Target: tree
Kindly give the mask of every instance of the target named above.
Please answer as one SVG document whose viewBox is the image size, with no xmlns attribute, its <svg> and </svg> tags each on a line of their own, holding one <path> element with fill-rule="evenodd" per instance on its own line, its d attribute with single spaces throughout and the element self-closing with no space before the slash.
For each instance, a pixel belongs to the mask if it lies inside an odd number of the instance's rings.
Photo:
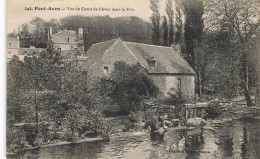
<svg viewBox="0 0 260 159">
<path fill-rule="evenodd" d="M 175 42 L 176 44 L 180 43 L 178 44 L 182 43 L 182 30 L 183 26 L 182 19 L 182 14 L 181 9 L 182 7 L 181 0 L 176 0 L 175 3 L 176 17 L 176 21 L 175 25 L 176 29 L 175 36 Z"/>
<path fill-rule="evenodd" d="M 154 84 L 152 80 L 149 77 L 146 71 L 139 63 L 137 64 L 130 65 L 122 61 L 119 61 L 114 64 L 114 69 L 111 73 L 109 78 L 106 78 L 102 79 L 104 86 L 103 88 L 109 88 L 107 87 L 109 84 L 110 89 L 107 89 L 108 93 L 107 94 L 112 98 L 114 102 L 120 106 L 121 106 L 122 111 L 128 112 L 130 111 L 134 111 L 142 109 L 142 102 L 144 98 L 149 98 L 157 95 L 158 91 L 158 89 Z"/>
<path fill-rule="evenodd" d="M 108 16 L 96 16 L 92 17 L 76 16 L 67 16 L 61 19 L 60 29 L 65 29 L 65 28 L 73 30 L 77 32 L 79 27 L 82 27 L 84 31 L 83 34 L 84 48 L 86 52 L 92 44 L 108 40 L 119 37 L 127 41 L 133 41 L 138 42 L 151 43 L 151 36 L 150 36 L 152 32 L 151 28 L 151 24 L 139 18 L 134 16 L 126 17 L 120 17 L 112 18 Z"/>
<path fill-rule="evenodd" d="M 168 41 L 168 45 L 170 45 L 174 43 L 174 26 L 173 22 L 174 12 L 172 8 L 172 0 L 167 0 L 166 5 L 166 12 L 168 16 L 169 22 L 169 32 Z"/>
<path fill-rule="evenodd" d="M 153 28 L 152 39 L 153 44 L 158 45 L 160 45 L 160 16 L 159 9 L 158 0 L 150 0 L 150 8 L 152 11 L 153 12 L 151 18 L 150 16 L 150 20 L 152 21 Z"/>
<path fill-rule="evenodd" d="M 25 116 L 24 118 L 23 114 L 26 114 L 23 106 L 24 102 L 22 101 L 25 100 L 25 99 L 22 93 L 23 92 L 27 89 L 25 84 L 26 82 L 23 77 L 24 74 L 22 68 L 23 63 L 20 61 L 19 60 L 17 56 L 14 56 L 7 66 L 8 70 L 7 71 L 7 122 L 8 126 L 18 122 L 24 121 Z"/>
<path fill-rule="evenodd" d="M 236 41 L 238 45 L 240 50 L 237 50 L 241 60 L 241 73 L 242 71 L 241 77 L 242 81 L 241 84 L 246 101 L 248 106 L 252 105 L 250 96 L 249 91 L 249 70 L 248 72 L 249 65 L 249 61 L 248 57 L 250 52 L 250 46 L 249 42 L 255 34 L 256 30 L 259 26 L 259 21 L 256 16 L 257 14 L 257 6 L 258 6 L 256 1 L 247 1 L 237 0 L 233 1 L 220 0 L 216 1 L 210 1 L 206 3 L 209 13 L 214 20 L 211 26 L 215 25 L 213 29 L 219 29 L 225 24 L 229 25 L 234 31 L 234 36 L 236 37 L 237 41 Z"/>
<path fill-rule="evenodd" d="M 46 48 L 48 39 L 48 31 L 50 26 L 49 23 L 38 17 L 33 18 L 30 22 L 22 24 L 21 29 L 19 32 L 20 39 L 21 43 L 21 47 L 28 47 L 32 45 L 36 46 L 38 48 Z"/>
<path fill-rule="evenodd" d="M 163 33 L 163 44 L 164 46 L 168 46 L 168 31 L 167 20 L 165 16 L 163 16 L 163 21 L 162 25 Z"/>
<path fill-rule="evenodd" d="M 201 0 L 184 0 L 183 3 L 184 10 L 185 16 L 185 20 L 184 29 L 185 33 L 184 34 L 185 38 L 186 50 L 186 54 L 187 60 L 194 70 L 196 71 L 197 75 L 196 85 L 196 89 L 199 95 L 201 94 L 200 65 L 200 59 L 199 55 L 196 55 L 194 49 L 201 46 L 202 37 L 203 33 L 203 29 L 204 25 L 202 15 L 203 17 L 204 12 L 204 8 L 203 1 Z"/>
</svg>

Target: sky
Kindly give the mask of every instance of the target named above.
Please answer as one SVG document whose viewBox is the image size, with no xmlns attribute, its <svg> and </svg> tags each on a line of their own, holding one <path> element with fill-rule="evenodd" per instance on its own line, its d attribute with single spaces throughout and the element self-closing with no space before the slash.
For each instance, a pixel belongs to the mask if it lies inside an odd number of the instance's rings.
<svg viewBox="0 0 260 159">
<path fill-rule="evenodd" d="M 150 22 L 149 16 L 150 17 L 152 13 L 150 9 L 150 0 L 7 0 L 7 15 L 6 19 L 7 23 L 6 29 L 8 34 L 15 30 L 17 32 L 19 26 L 24 23 L 31 21 L 35 17 L 39 17 L 46 21 L 48 21 L 53 18 L 55 19 L 59 19 L 69 15 L 97 16 L 102 16 L 109 15 L 110 17 L 131 16 L 136 16 L 148 22 Z M 65 9 L 65 10 L 56 11 L 42 10 L 35 10 L 35 7 L 47 7 L 45 8 L 51 7 Z M 165 6 L 166 0 L 159 0 L 159 8 L 162 16 L 165 14 Z M 77 7 L 81 10 L 77 11 L 71 11 L 66 7 L 75 8 Z M 83 11 L 81 7 L 88 8 L 92 7 L 92 11 Z M 99 8 L 110 8 L 110 11 L 100 11 Z M 127 8 L 132 8 L 135 10 L 127 11 L 122 11 L 122 8 L 126 9 Z M 120 8 L 120 11 L 112 11 L 112 8 Z M 30 8 L 34 9 L 30 11 L 24 9 Z M 93 10 L 95 8 L 99 9 L 96 11 Z"/>
</svg>

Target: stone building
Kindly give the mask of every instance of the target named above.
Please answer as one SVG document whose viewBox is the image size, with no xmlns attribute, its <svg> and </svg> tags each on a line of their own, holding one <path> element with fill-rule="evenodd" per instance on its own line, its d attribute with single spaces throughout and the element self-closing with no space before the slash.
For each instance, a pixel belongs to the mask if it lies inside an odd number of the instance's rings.
<svg viewBox="0 0 260 159">
<path fill-rule="evenodd" d="M 7 52 L 6 57 L 7 61 L 11 60 L 14 55 L 17 56 L 18 56 L 19 48 L 20 48 L 19 43 L 19 39 L 18 35 L 16 39 L 16 37 L 7 37 L 7 44 L 6 49 L 7 47 Z"/>
<path fill-rule="evenodd" d="M 177 50 L 172 47 L 159 46 L 140 43 L 122 41 L 121 39 L 115 39 L 111 40 L 93 44 L 90 48 L 86 53 L 87 59 L 79 61 L 77 68 L 87 71 L 90 77 L 102 77 L 107 76 L 113 71 L 114 63 L 117 61 L 123 61 L 129 64 L 139 63 L 147 70 L 148 74 L 153 80 L 158 87 L 161 95 L 167 95 L 173 89 L 175 90 L 180 89 L 185 97 L 191 99 L 195 99 L 195 72 L 190 66 L 184 59 Z"/>
<path fill-rule="evenodd" d="M 74 32 L 76 31 L 69 30 L 65 30 L 58 32 L 54 34 L 52 32 L 52 28 L 50 28 L 49 33 L 50 35 L 49 39 L 54 43 L 54 47 L 61 51 L 61 52 L 64 57 L 64 54 L 69 54 L 71 52 L 78 51 L 82 51 L 84 50 L 84 46 L 79 46 L 77 42 L 77 36 L 79 35 L 83 35 L 83 29 L 81 28 L 78 29 L 78 33 Z"/>
<path fill-rule="evenodd" d="M 21 62 L 22 61 L 23 61 L 25 56 L 32 56 L 33 54 L 37 54 L 47 49 L 45 48 L 35 48 L 35 46 L 31 46 L 28 48 L 22 48 L 20 47 L 20 43 L 19 36 L 16 37 L 18 38 L 14 37 L 7 37 L 7 54 L 6 56 L 7 62 L 11 60 L 14 57 L 12 56 L 17 56 Z"/>
</svg>

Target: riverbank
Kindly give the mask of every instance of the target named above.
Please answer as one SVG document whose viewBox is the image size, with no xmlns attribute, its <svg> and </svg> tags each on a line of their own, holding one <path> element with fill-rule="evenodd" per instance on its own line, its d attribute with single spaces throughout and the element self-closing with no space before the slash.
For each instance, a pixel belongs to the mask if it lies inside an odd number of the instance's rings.
<svg viewBox="0 0 260 159">
<path fill-rule="evenodd" d="M 255 116 L 255 111 L 250 107 L 245 106 L 247 105 L 237 105 L 230 103 L 229 104 L 219 105 L 219 107 L 221 111 L 220 115 L 216 118 L 212 119 L 208 118 L 206 120 L 206 125 L 215 124 L 215 123 L 219 123 L 219 124 L 236 120 L 243 118 L 251 118 Z M 116 116 L 118 117 L 113 117 L 105 118 L 106 122 L 107 123 L 111 126 L 110 135 L 111 138 L 118 137 L 118 136 L 123 137 L 131 136 L 135 134 L 149 133 L 145 126 L 145 122 L 144 121 L 136 122 L 132 125 L 136 126 L 128 130 L 127 129 L 129 123 L 125 122 L 126 121 L 128 117 L 126 116 Z M 104 140 L 102 137 L 98 137 L 94 138 L 90 138 L 80 139 L 76 141 L 72 142 L 68 141 L 55 141 L 51 143 L 42 143 L 38 146 L 30 147 L 25 147 L 24 150 L 30 150 L 40 148 L 56 146 L 63 145 L 77 144 L 87 142 L 101 141 Z M 170 130 L 181 129 L 187 129 L 187 127 L 179 125 L 178 127 L 170 127 Z"/>
<path fill-rule="evenodd" d="M 75 141 L 71 142 L 67 141 L 59 141 L 55 143 L 51 143 L 47 144 L 45 143 L 39 146 L 29 147 L 25 147 L 24 150 L 25 151 L 37 149 L 42 148 L 57 146 L 66 145 L 74 144 L 78 144 L 87 142 L 91 142 L 102 141 L 105 139 L 101 137 L 97 137 L 95 138 L 88 138 L 82 139 Z M 6 152 L 7 157 L 8 156 L 12 155 L 16 155 L 17 153 Z"/>
<path fill-rule="evenodd" d="M 75 141 L 71 142 L 67 141 L 61 141 L 56 143 L 44 144 L 40 146 L 36 147 L 30 147 L 24 149 L 26 150 L 30 150 L 38 148 L 41 148 L 55 146 L 65 145 L 72 144 L 76 144 L 86 142 L 102 141 L 104 140 L 104 138 L 98 137 L 94 138 L 90 138 L 82 139 Z"/>
</svg>

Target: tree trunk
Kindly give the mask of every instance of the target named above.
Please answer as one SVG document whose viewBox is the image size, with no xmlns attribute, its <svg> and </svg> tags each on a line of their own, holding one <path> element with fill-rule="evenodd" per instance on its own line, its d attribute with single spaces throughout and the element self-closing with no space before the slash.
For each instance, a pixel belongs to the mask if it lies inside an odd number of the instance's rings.
<svg viewBox="0 0 260 159">
<path fill-rule="evenodd" d="M 201 97 L 201 71 L 199 66 L 197 67 L 197 71 L 196 72 L 197 72 L 197 92 L 199 97 Z M 199 64 L 198 64 L 199 65 Z"/>
<path fill-rule="evenodd" d="M 35 89 L 34 93 L 35 107 L 35 112 L 36 110 L 35 115 L 35 119 L 38 127 L 38 108 L 37 95 L 37 90 Z"/>
<path fill-rule="evenodd" d="M 247 53 L 245 48 L 245 44 L 243 48 L 242 63 L 242 72 L 243 76 L 242 74 L 243 77 L 242 82 L 242 86 L 244 90 L 244 94 L 247 104 L 247 106 L 251 106 L 252 104 L 249 92 L 249 87 L 248 82 L 249 84 L 248 73 L 248 64 Z"/>
</svg>

